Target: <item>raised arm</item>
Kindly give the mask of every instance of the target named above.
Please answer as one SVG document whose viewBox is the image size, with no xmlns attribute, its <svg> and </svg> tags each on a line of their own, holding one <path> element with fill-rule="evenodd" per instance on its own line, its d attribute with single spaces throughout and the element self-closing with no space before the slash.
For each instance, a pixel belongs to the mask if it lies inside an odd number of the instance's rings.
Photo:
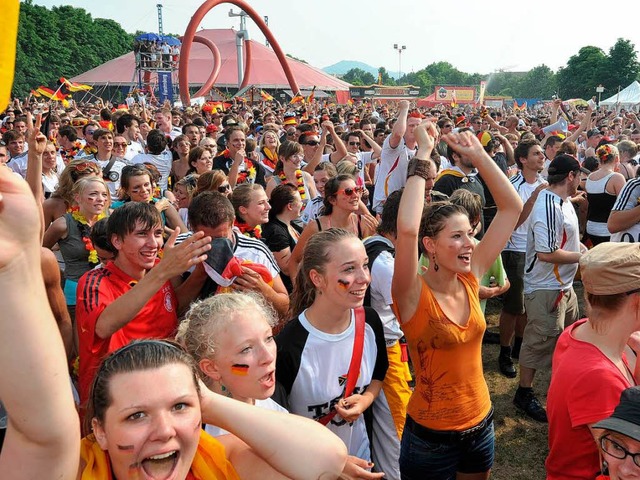
<svg viewBox="0 0 640 480">
<path fill-rule="evenodd" d="M 408 321 L 414 314 L 418 305 L 421 280 L 418 274 L 418 253 L 419 230 L 424 207 L 425 187 L 426 179 L 419 175 L 408 176 L 400 203 L 397 222 L 397 233 L 396 254 L 394 264 L 394 273 L 392 283 L 392 295 L 397 309 L 400 315 L 399 319 L 401 323 Z M 414 131 L 418 145 L 418 150 L 412 161 L 417 162 L 418 168 L 430 170 L 432 162 L 429 157 L 433 148 L 436 134 L 435 127 L 430 123 L 418 125 Z"/>
<path fill-rule="evenodd" d="M 38 207 L 26 183 L 6 169 L 0 169 L 0 286 L 2 310 L 0 317 L 0 367 L 4 373 L 0 377 L 0 396 L 8 413 L 7 431 L 0 459 L 1 477 L 15 480 L 42 478 L 72 479 L 77 475 L 80 445 L 79 422 L 72 398 L 63 344 L 47 300 L 41 268 Z"/>
<path fill-rule="evenodd" d="M 236 442 L 228 443 L 224 437 L 220 437 L 227 450 L 227 455 L 242 478 L 253 479 L 263 479 L 264 464 L 261 465 L 261 460 L 289 478 L 314 480 L 338 478 L 346 462 L 347 451 L 343 442 L 328 429 L 317 422 L 296 415 L 267 410 L 218 395 L 204 388 L 202 396 L 202 407 L 203 421 L 220 427 L 232 433 L 245 443 Z M 257 456 L 247 454 L 251 449 Z"/>
<path fill-rule="evenodd" d="M 407 117 L 410 104 L 408 100 L 402 100 L 399 104 L 399 108 L 397 120 L 394 125 L 389 140 L 389 146 L 394 149 L 398 147 L 406 131 L 407 123 Z"/>
<path fill-rule="evenodd" d="M 331 132 L 335 137 L 335 133 L 333 123 L 329 121 L 324 121 L 322 124 L 322 133 L 320 137 L 320 143 L 314 148 L 312 157 L 304 160 L 308 162 L 302 170 L 312 175 L 314 173 L 316 166 L 320 164 L 327 140 L 327 135 Z"/>
<path fill-rule="evenodd" d="M 472 271 L 477 278 L 481 277 L 493 263 L 504 247 L 514 229 L 522 210 L 522 201 L 506 176 L 502 173 L 497 165 L 484 150 L 478 139 L 468 131 L 460 133 L 453 133 L 443 136 L 443 140 L 460 155 L 468 157 L 479 172 L 494 198 L 497 208 L 497 213 L 489 228 L 473 253 L 472 264 Z"/>
</svg>

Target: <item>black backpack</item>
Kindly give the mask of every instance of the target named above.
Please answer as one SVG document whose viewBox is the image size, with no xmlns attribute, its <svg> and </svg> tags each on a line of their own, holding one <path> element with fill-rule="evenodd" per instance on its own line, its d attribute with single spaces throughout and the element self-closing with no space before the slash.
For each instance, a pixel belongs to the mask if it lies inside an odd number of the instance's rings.
<svg viewBox="0 0 640 480">
<path fill-rule="evenodd" d="M 380 240 L 373 240 L 375 241 L 366 242 L 365 245 L 366 252 L 368 256 L 368 267 L 370 271 L 377 257 L 383 252 L 390 252 L 395 257 L 395 250 L 393 247 L 389 246 L 387 242 Z M 371 306 L 371 293 L 370 291 L 371 287 L 369 286 L 365 294 L 364 302 L 364 306 Z"/>
</svg>

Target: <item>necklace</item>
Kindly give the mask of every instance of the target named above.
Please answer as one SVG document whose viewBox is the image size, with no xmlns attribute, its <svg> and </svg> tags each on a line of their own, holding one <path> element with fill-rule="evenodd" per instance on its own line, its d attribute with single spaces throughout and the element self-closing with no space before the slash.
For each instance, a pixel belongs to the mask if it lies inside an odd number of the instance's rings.
<svg viewBox="0 0 640 480">
<path fill-rule="evenodd" d="M 76 206 L 71 209 L 72 218 L 79 224 L 79 229 L 81 233 L 82 240 L 85 244 L 85 248 L 89 253 L 88 258 L 88 262 L 92 264 L 98 264 L 99 261 L 97 253 L 90 238 L 91 226 L 85 216 L 79 211 L 79 207 Z M 96 222 L 106 217 L 104 211 L 97 216 Z"/>
<path fill-rule="evenodd" d="M 239 171 L 236 182 L 237 185 L 247 182 L 253 184 L 255 180 L 257 173 L 256 167 L 253 162 L 249 159 L 245 157 L 243 162 L 242 171 Z M 229 149 L 225 149 L 222 153 L 221 156 L 233 161 L 230 157 Z"/>
<path fill-rule="evenodd" d="M 303 201 L 306 199 L 306 189 L 305 189 L 303 173 L 300 169 L 295 170 L 296 183 L 296 187 L 300 196 Z M 279 175 L 279 177 L 282 183 L 292 183 L 288 181 L 286 175 L 283 170 Z"/>
</svg>

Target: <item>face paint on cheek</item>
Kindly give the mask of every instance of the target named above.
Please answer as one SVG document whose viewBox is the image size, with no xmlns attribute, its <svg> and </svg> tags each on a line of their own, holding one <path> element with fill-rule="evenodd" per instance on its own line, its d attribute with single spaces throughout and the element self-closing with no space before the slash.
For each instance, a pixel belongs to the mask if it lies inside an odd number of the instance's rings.
<svg viewBox="0 0 640 480">
<path fill-rule="evenodd" d="M 241 376 L 245 376 L 248 375 L 249 366 L 245 364 L 233 364 L 231 368 L 231 373 L 235 375 Z"/>
<path fill-rule="evenodd" d="M 348 290 L 351 284 L 351 283 L 347 281 L 342 279 L 338 279 L 337 281 L 340 288 L 346 291 Z"/>
<path fill-rule="evenodd" d="M 122 451 L 131 451 L 135 448 L 134 447 L 133 445 L 128 445 L 120 446 L 122 445 L 117 445 L 117 448 Z"/>
</svg>

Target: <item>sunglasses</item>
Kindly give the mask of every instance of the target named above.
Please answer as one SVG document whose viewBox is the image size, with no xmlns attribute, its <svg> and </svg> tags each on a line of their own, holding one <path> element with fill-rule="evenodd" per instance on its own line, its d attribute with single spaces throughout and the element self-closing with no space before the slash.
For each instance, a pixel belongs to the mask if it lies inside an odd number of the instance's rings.
<svg viewBox="0 0 640 480">
<path fill-rule="evenodd" d="M 226 184 L 224 185 L 220 185 L 217 189 L 219 193 L 224 193 L 231 190 L 230 184 Z"/>
<path fill-rule="evenodd" d="M 318 141 L 313 140 L 305 143 L 302 145 L 315 146 L 319 145 L 320 142 Z"/>
<path fill-rule="evenodd" d="M 295 136 L 295 132 L 290 132 L 285 135 L 291 137 L 294 136 Z"/>
<path fill-rule="evenodd" d="M 127 146 L 127 142 L 123 143 L 117 142 L 119 143 L 114 143 L 113 146 L 116 147 L 121 147 L 126 148 Z"/>
<path fill-rule="evenodd" d="M 348 188 L 342 189 L 337 191 L 336 194 L 343 193 L 347 196 L 351 197 L 355 194 L 362 195 L 364 191 L 364 187 L 357 186 L 357 187 L 352 188 Z"/>
<path fill-rule="evenodd" d="M 97 174 L 98 168 L 97 164 L 90 162 L 84 162 L 79 164 L 75 165 L 75 168 L 77 172 L 84 172 L 88 170 L 95 171 Z"/>
<path fill-rule="evenodd" d="M 444 125 L 443 128 L 453 128 L 453 125 L 449 124 L 448 125 Z"/>
<path fill-rule="evenodd" d="M 359 146 L 362 144 L 359 142 L 349 142 L 347 143 L 351 146 Z"/>
</svg>

